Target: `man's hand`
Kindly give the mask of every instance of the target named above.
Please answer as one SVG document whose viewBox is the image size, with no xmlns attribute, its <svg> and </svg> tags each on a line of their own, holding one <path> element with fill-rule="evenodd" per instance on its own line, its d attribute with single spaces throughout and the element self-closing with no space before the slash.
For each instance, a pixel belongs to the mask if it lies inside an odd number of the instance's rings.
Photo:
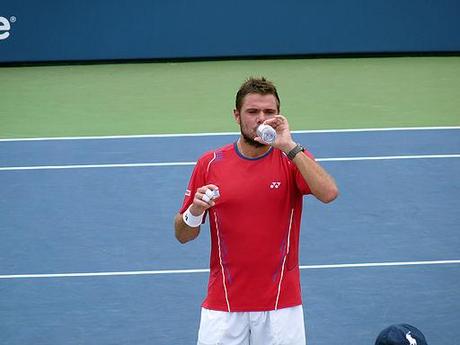
<svg viewBox="0 0 460 345">
<path fill-rule="evenodd" d="M 215 205 L 215 200 L 219 197 L 218 188 L 216 185 L 210 184 L 198 188 L 194 196 L 193 202 L 190 206 L 187 212 L 188 212 L 193 216 L 199 219 L 203 214 L 206 210 Z M 187 225 L 183 218 L 183 214 L 178 213 L 175 218 L 175 235 L 179 242 L 185 243 L 194 239 L 199 235 L 200 229 L 200 223 L 198 223 L 196 227 L 194 227 Z"/>
<path fill-rule="evenodd" d="M 282 115 L 275 115 L 274 117 L 265 121 L 264 120 L 264 124 L 268 125 L 275 129 L 277 135 L 275 141 L 270 145 L 281 150 L 286 153 L 287 153 L 297 145 L 292 139 L 287 118 Z M 265 142 L 258 136 L 254 138 L 254 140 L 261 143 Z"/>
<path fill-rule="evenodd" d="M 215 205 L 214 199 L 215 200 L 220 196 L 211 196 L 210 192 L 206 193 L 208 190 L 212 192 L 217 191 L 218 187 L 212 184 L 210 184 L 198 188 L 196 192 L 194 197 L 193 202 L 190 208 L 190 212 L 195 216 L 198 216 L 204 213 L 209 208 Z"/>
</svg>

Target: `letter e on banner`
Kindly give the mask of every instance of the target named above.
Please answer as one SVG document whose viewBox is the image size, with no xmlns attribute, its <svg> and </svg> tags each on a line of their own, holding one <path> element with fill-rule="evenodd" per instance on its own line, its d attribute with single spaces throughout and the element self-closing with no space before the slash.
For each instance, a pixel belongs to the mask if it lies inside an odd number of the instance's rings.
<svg viewBox="0 0 460 345">
<path fill-rule="evenodd" d="M 0 15 L 0 40 L 4 40 L 8 38 L 10 34 L 9 32 L 10 28 L 11 28 L 10 23 L 5 17 L 1 17 Z"/>
</svg>

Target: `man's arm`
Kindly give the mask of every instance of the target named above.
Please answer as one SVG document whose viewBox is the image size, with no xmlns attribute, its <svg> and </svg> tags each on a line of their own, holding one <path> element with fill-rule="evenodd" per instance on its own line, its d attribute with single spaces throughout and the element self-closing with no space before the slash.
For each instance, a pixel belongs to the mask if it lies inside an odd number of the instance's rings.
<svg viewBox="0 0 460 345">
<path fill-rule="evenodd" d="M 334 200 L 338 195 L 338 189 L 334 180 L 319 164 L 305 154 L 300 152 L 293 158 L 292 162 L 296 165 L 309 187 L 313 195 L 322 202 L 328 203 Z M 292 139 L 287 119 L 281 115 L 276 115 L 275 117 L 264 122 L 275 129 L 277 133 L 277 140 L 271 145 L 278 148 L 287 154 L 297 145 Z M 258 137 L 254 139 L 259 142 L 262 140 Z"/>
<path fill-rule="evenodd" d="M 175 227 L 175 234 L 176 238 L 179 242 L 183 244 L 190 241 L 195 239 L 199 235 L 200 231 L 200 226 L 196 227 L 191 227 L 186 224 L 183 219 L 183 214 L 178 213 L 175 217 L 174 221 Z"/>
<path fill-rule="evenodd" d="M 194 197 L 193 202 L 190 206 L 184 213 L 190 217 L 185 217 L 185 218 L 194 217 L 202 217 L 205 211 L 211 207 L 215 205 L 215 198 L 208 201 L 203 200 L 203 196 L 205 196 L 208 189 L 213 190 L 219 189 L 214 185 L 210 184 L 201 187 L 197 189 Z M 200 225 L 195 226 L 191 226 L 187 224 L 184 220 L 184 214 L 178 213 L 175 217 L 174 223 L 175 227 L 175 235 L 177 240 L 183 244 L 195 239 L 199 235 L 200 229 Z"/>
<path fill-rule="evenodd" d="M 338 194 L 338 189 L 334 180 L 319 164 L 302 152 L 300 152 L 293 158 L 292 162 L 296 165 L 309 187 L 312 193 L 316 198 L 325 203 L 331 202 L 337 198 Z M 291 149 L 297 145 L 293 142 Z"/>
</svg>

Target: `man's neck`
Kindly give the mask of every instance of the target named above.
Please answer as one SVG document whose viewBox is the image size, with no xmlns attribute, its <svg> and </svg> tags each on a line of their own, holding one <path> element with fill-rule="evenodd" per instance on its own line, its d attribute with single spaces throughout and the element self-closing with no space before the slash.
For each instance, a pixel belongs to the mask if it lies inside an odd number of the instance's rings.
<svg viewBox="0 0 460 345">
<path fill-rule="evenodd" d="M 257 158 L 264 155 L 265 154 L 269 151 L 271 147 L 269 145 L 265 145 L 261 147 L 254 147 L 254 146 L 247 143 L 243 137 L 240 137 L 237 142 L 237 146 L 240 153 L 244 156 L 248 158 Z"/>
</svg>

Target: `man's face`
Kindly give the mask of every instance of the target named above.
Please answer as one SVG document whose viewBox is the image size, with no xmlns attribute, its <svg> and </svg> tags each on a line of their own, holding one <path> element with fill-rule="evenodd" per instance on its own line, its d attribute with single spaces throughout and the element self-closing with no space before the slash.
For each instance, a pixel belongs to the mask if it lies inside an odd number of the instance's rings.
<svg viewBox="0 0 460 345">
<path fill-rule="evenodd" d="M 261 147 L 265 145 L 253 140 L 257 135 L 256 132 L 257 127 L 266 120 L 271 118 L 278 114 L 278 105 L 275 96 L 271 95 L 262 95 L 254 93 L 250 93 L 244 97 L 240 112 L 236 108 L 234 111 L 235 120 L 240 126 L 241 134 L 247 143 L 255 147 Z"/>
</svg>

